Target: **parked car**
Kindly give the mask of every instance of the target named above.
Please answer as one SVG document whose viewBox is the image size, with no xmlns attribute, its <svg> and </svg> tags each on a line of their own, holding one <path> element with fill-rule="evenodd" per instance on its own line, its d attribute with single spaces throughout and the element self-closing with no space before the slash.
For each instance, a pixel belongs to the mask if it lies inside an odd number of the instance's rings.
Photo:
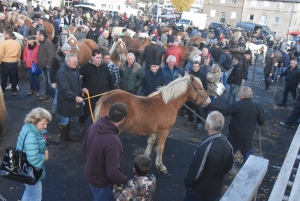
<svg viewBox="0 0 300 201">
<path fill-rule="evenodd" d="M 214 30 L 218 28 L 225 29 L 225 25 L 223 23 L 217 22 L 212 22 L 209 26 L 209 30 Z"/>
</svg>

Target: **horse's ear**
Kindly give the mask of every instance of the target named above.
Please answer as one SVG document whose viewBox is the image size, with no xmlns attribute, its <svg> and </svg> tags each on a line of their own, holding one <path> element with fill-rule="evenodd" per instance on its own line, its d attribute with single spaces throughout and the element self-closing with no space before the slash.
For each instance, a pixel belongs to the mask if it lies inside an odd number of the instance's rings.
<svg viewBox="0 0 300 201">
<path fill-rule="evenodd" d="M 191 82 L 195 81 L 194 80 L 194 76 L 191 74 L 190 73 Z"/>
</svg>

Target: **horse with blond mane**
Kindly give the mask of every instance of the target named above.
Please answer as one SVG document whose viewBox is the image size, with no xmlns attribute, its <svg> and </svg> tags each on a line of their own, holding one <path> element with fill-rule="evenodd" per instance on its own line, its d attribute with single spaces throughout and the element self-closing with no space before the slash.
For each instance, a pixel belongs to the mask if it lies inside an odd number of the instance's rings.
<svg viewBox="0 0 300 201">
<path fill-rule="evenodd" d="M 117 42 L 114 42 L 112 46 L 109 50 L 109 54 L 111 55 L 111 59 L 116 66 L 117 66 L 119 70 L 121 66 L 126 60 L 126 59 L 128 52 L 126 45 L 122 40 L 120 37 Z"/>
<path fill-rule="evenodd" d="M 69 37 L 67 38 L 67 42 L 71 47 L 71 53 L 73 53 L 77 55 L 78 61 L 79 62 L 78 65 L 81 66 L 87 62 L 89 61 L 89 60 L 92 56 L 92 52 L 93 50 L 98 48 L 98 46 L 93 40 L 89 39 L 82 39 L 78 41 L 77 41 L 76 37 L 72 34 L 69 34 Z"/>
<path fill-rule="evenodd" d="M 0 88 L 0 141 L 3 136 L 5 129 L 5 125 L 7 118 L 7 114 L 4 100 L 3 95 L 3 93 L 1 87 Z"/>
<path fill-rule="evenodd" d="M 149 156 L 151 153 L 152 149 L 157 137 L 157 154 L 155 163 L 158 171 L 167 174 L 168 172 L 162 161 L 162 157 L 166 140 L 169 134 L 169 130 L 174 124 L 179 110 L 187 100 L 195 102 L 197 104 L 202 104 L 207 100 L 208 96 L 200 80 L 192 75 L 188 75 L 177 79 L 170 83 L 166 86 L 162 87 L 148 97 L 135 96 L 127 92 L 120 90 L 114 90 L 100 98 L 96 105 L 94 113 L 95 120 L 108 115 L 108 110 L 113 103 L 120 102 L 126 105 L 128 110 L 128 114 L 122 124 L 120 125 L 119 130 L 121 132 L 125 129 L 130 133 L 142 135 L 149 135 L 147 148 L 144 153 Z"/>
</svg>

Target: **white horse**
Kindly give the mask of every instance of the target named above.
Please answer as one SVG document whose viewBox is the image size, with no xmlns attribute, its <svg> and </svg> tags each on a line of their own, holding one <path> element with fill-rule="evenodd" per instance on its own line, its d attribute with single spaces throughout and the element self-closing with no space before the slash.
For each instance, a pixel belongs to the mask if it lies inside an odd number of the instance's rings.
<svg viewBox="0 0 300 201">
<path fill-rule="evenodd" d="M 267 54 L 267 46 L 263 44 L 257 45 L 248 41 L 247 43 L 246 41 L 246 50 L 251 50 L 252 56 L 252 62 L 254 62 L 254 55 L 257 54 L 262 54 L 263 56 L 263 63 L 265 63 L 265 59 Z"/>
<path fill-rule="evenodd" d="M 123 32 L 121 31 L 125 28 L 123 27 L 114 27 L 112 30 L 112 31 L 111 35 L 113 39 L 115 36 L 120 36 L 118 35 Z M 134 36 L 136 32 L 133 31 L 129 29 L 127 29 L 127 31 L 132 39 L 133 37 Z"/>
</svg>

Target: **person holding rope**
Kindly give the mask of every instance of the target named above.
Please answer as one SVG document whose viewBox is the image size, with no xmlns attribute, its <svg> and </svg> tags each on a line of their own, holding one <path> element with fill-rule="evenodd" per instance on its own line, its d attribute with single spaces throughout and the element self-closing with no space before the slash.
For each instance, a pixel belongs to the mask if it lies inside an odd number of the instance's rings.
<svg viewBox="0 0 300 201">
<path fill-rule="evenodd" d="M 116 89 L 116 87 L 113 80 L 113 76 L 110 71 L 107 65 L 102 62 L 102 55 L 100 49 L 94 49 L 92 52 L 92 58 L 80 68 L 79 72 L 82 77 L 82 83 L 83 91 L 88 94 L 92 96 L 104 93 L 114 89 Z M 79 117 L 79 121 L 78 130 L 81 134 L 84 130 L 84 124 L 91 114 L 90 108 L 94 112 L 95 105 L 99 98 L 91 98 L 83 107 L 84 111 L 83 115 Z"/>
</svg>

